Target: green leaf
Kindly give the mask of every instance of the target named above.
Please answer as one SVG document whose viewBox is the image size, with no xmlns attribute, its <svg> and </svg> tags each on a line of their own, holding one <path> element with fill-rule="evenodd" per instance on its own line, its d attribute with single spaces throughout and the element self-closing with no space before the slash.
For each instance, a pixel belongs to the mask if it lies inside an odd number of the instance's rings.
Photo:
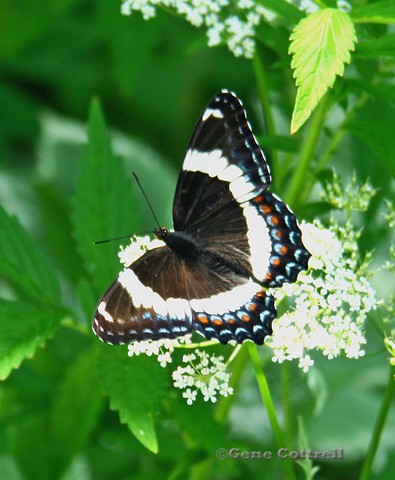
<svg viewBox="0 0 395 480">
<path fill-rule="evenodd" d="M 50 448 L 53 453 L 51 463 L 54 478 L 67 468 L 74 456 L 84 447 L 90 434 L 97 423 L 103 401 L 100 386 L 96 377 L 96 357 L 93 351 L 89 350 L 81 355 L 66 373 L 54 403 L 50 418 L 51 443 Z"/>
<path fill-rule="evenodd" d="M 309 370 L 307 376 L 307 384 L 314 397 L 315 403 L 313 414 L 314 415 L 321 413 L 326 403 L 328 395 L 328 387 L 324 376 L 317 367 Z"/>
<path fill-rule="evenodd" d="M 59 286 L 56 278 L 46 259 L 41 251 L 23 228 L 15 217 L 9 216 L 0 205 L 0 271 L 3 277 L 10 282 L 15 289 L 23 296 L 27 297 L 42 305 L 58 305 L 60 298 Z"/>
<path fill-rule="evenodd" d="M 289 51 L 293 56 L 291 65 L 294 70 L 294 75 L 298 89 L 291 124 L 291 133 L 295 133 L 307 120 L 329 87 L 333 86 L 337 74 L 342 76 L 344 69 L 344 63 L 350 61 L 350 51 L 353 50 L 356 37 L 353 23 L 348 15 L 336 9 L 327 8 L 321 10 L 310 15 L 299 23 L 290 37 L 291 41 Z"/>
<path fill-rule="evenodd" d="M 4 380 L 14 368 L 18 368 L 23 360 L 27 358 L 31 358 L 37 349 L 43 346 L 45 342 L 54 332 L 60 322 L 62 312 L 43 307 L 20 302 L 13 302 L 0 299 L 0 380 Z"/>
<path fill-rule="evenodd" d="M 126 349 L 118 347 L 103 346 L 98 367 L 105 390 L 110 398 L 110 407 L 114 410 L 118 411 L 121 422 L 126 424 L 138 440 L 148 449 L 155 453 L 159 452 L 154 424 L 154 418 L 164 394 L 165 380 L 165 370 L 153 359 L 145 356 L 129 358 Z"/>
<path fill-rule="evenodd" d="M 282 0 L 258 0 L 257 3 L 270 10 L 277 14 L 278 16 L 291 23 L 295 23 L 299 21 L 303 18 L 303 14 L 297 7 L 290 3 L 286 1 Z"/>
<path fill-rule="evenodd" d="M 104 245 L 93 245 L 93 241 L 112 238 L 137 231 L 140 214 L 133 192 L 131 175 L 126 174 L 119 158 L 113 155 L 108 134 L 98 102 L 93 101 L 90 108 L 89 129 L 89 142 L 85 152 L 79 163 L 79 171 L 76 181 L 76 191 L 73 201 L 73 216 L 74 234 L 77 241 L 79 251 L 84 261 L 85 267 L 91 277 L 92 281 L 99 291 L 103 290 L 111 279 L 115 279 L 117 271 L 121 269 L 117 261 L 118 245 L 114 242 Z"/>
<path fill-rule="evenodd" d="M 391 120 L 388 124 L 382 117 L 377 124 L 377 120 L 358 120 L 350 124 L 350 131 L 362 142 L 370 149 L 372 155 L 376 162 L 378 168 L 379 168 L 386 172 L 390 176 L 395 175 L 395 164 L 393 154 L 395 147 L 395 140 L 391 133 L 393 133 L 393 124 Z"/>
<path fill-rule="evenodd" d="M 11 480 L 25 480 L 25 478 L 22 474 L 15 460 L 10 456 L 1 455 L 0 460 L 0 478 Z"/>
<path fill-rule="evenodd" d="M 298 416 L 298 446 L 299 450 L 307 452 L 310 447 L 307 436 L 305 431 L 303 419 L 301 416 Z M 308 458 L 303 459 L 296 460 L 303 470 L 306 480 L 312 480 L 315 476 L 315 475 L 319 470 L 319 466 L 313 466 L 312 460 Z"/>
<path fill-rule="evenodd" d="M 395 24 L 395 2 L 392 0 L 385 0 L 383 1 L 379 1 L 372 3 L 367 4 L 354 8 L 350 13 L 352 20 L 356 23 L 368 23 L 391 24 Z"/>
<path fill-rule="evenodd" d="M 376 38 L 363 41 L 358 43 L 354 56 L 358 58 L 378 60 L 377 59 L 387 58 L 394 59 L 395 57 L 395 34 L 388 34 L 376 39 Z M 371 88 L 371 85 L 367 85 L 366 88 Z"/>
</svg>

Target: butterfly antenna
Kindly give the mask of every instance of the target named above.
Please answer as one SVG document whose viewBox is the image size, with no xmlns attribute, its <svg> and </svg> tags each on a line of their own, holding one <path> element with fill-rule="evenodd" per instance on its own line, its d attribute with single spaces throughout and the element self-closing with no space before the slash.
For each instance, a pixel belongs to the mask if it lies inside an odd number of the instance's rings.
<svg viewBox="0 0 395 480">
<path fill-rule="evenodd" d="M 125 235 L 109 239 L 95 241 L 92 243 L 96 245 L 98 244 L 102 244 L 126 238 L 129 238 L 133 236 L 133 234 L 127 234 L 129 235 Z"/>
<path fill-rule="evenodd" d="M 157 224 L 159 229 L 161 229 L 160 223 L 159 222 L 156 216 L 152 206 L 138 178 L 136 173 L 134 172 L 132 172 L 133 175 L 145 199 L 154 218 Z"/>
<path fill-rule="evenodd" d="M 94 241 L 93 244 L 102 244 L 118 240 L 126 238 L 130 238 L 134 236 L 138 236 L 153 233 L 150 231 L 146 231 L 144 232 L 134 233 L 128 234 L 113 238 L 109 239 Z"/>
</svg>

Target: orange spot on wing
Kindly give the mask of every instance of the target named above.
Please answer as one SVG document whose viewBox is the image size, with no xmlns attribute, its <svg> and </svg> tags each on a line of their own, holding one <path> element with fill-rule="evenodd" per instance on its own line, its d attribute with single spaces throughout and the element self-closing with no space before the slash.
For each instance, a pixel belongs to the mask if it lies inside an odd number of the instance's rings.
<svg viewBox="0 0 395 480">
<path fill-rule="evenodd" d="M 251 321 L 251 317 L 247 315 L 243 315 L 241 319 L 242 319 L 242 321 L 246 323 Z"/>
<path fill-rule="evenodd" d="M 263 204 L 262 206 L 261 204 L 261 209 L 264 213 L 269 214 L 271 211 L 271 207 L 269 205 Z"/>
<path fill-rule="evenodd" d="M 279 219 L 275 216 L 271 216 L 270 219 L 272 223 L 272 224 L 277 226 L 279 223 Z"/>
<path fill-rule="evenodd" d="M 268 282 L 270 282 L 273 278 L 273 274 L 272 272 L 268 272 L 266 275 L 265 281 Z"/>
<path fill-rule="evenodd" d="M 273 266 L 277 267 L 281 265 L 281 263 L 280 259 L 277 258 L 273 260 L 272 263 Z"/>
<path fill-rule="evenodd" d="M 202 324 L 206 324 L 206 326 L 209 322 L 209 318 L 208 320 L 207 316 L 203 315 L 198 315 L 198 321 Z"/>
<path fill-rule="evenodd" d="M 221 319 L 215 319 L 213 322 L 213 324 L 217 326 L 221 326 L 223 323 Z"/>
<path fill-rule="evenodd" d="M 280 252 L 284 255 L 288 254 L 289 250 L 286 246 L 282 246 L 280 249 Z"/>
</svg>

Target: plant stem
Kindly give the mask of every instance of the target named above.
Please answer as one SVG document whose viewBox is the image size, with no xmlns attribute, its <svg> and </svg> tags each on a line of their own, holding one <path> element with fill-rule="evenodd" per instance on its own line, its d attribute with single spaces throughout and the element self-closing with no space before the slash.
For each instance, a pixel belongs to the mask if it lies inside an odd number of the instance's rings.
<svg viewBox="0 0 395 480">
<path fill-rule="evenodd" d="M 291 444 L 293 436 L 292 411 L 290 399 L 291 398 L 290 389 L 290 377 L 289 373 L 290 367 L 289 362 L 284 362 L 281 366 L 281 386 L 282 404 L 284 415 L 284 425 L 286 444 L 289 445 Z"/>
<path fill-rule="evenodd" d="M 316 180 L 316 175 L 323 169 L 324 169 L 343 138 L 348 131 L 348 126 L 351 122 L 357 113 L 363 106 L 369 98 L 369 94 L 363 93 L 355 105 L 345 116 L 340 126 L 324 151 L 318 160 L 314 169 L 314 175 L 309 176 L 307 180 L 304 192 L 302 194 L 302 202 L 305 200 L 312 187 Z"/>
<path fill-rule="evenodd" d="M 259 53 L 255 52 L 254 56 L 252 61 L 257 81 L 258 88 L 261 101 L 264 113 L 267 130 L 267 135 L 275 135 L 275 126 L 268 92 L 269 92 L 265 70 L 264 66 L 261 61 Z M 277 150 L 274 149 L 270 151 L 271 157 L 271 166 L 273 172 L 277 172 L 279 169 L 279 162 Z M 276 174 L 274 173 L 272 177 L 276 178 Z"/>
<path fill-rule="evenodd" d="M 359 480 L 368 480 L 371 473 L 371 469 L 375 455 L 377 451 L 383 429 L 395 392 L 395 383 L 394 379 L 395 371 L 395 366 L 390 367 L 390 373 L 386 391 L 384 395 L 382 403 L 376 422 L 371 440 L 369 446 L 366 458 L 360 475 Z"/>
<path fill-rule="evenodd" d="M 215 411 L 215 419 L 220 423 L 224 423 L 228 417 L 230 410 L 236 396 L 236 391 L 238 388 L 246 362 L 248 354 L 247 350 L 245 345 L 242 345 L 234 359 L 232 361 L 232 375 L 230 379 L 230 385 L 233 389 L 233 395 L 229 395 L 226 397 L 221 397 L 221 399 L 218 403 L 217 407 Z"/>
<path fill-rule="evenodd" d="M 248 343 L 248 350 L 254 370 L 261 396 L 263 402 L 265 406 L 278 448 L 283 448 L 286 446 L 285 437 L 279 423 L 274 406 L 268 385 L 263 371 L 260 364 L 260 360 L 257 349 L 256 344 Z M 293 466 L 290 460 L 287 458 L 284 462 L 284 467 L 286 471 L 286 476 L 287 480 L 296 480 L 296 478 L 293 470 Z"/>
<path fill-rule="evenodd" d="M 317 142 L 323 125 L 329 101 L 328 92 L 323 98 L 317 108 L 311 122 L 309 130 L 303 142 L 300 159 L 297 165 L 295 172 L 289 185 L 287 193 L 285 197 L 286 202 L 291 204 L 294 209 L 300 204 L 300 200 L 301 192 L 305 192 L 305 187 L 309 172 L 309 168 L 312 161 Z"/>
</svg>

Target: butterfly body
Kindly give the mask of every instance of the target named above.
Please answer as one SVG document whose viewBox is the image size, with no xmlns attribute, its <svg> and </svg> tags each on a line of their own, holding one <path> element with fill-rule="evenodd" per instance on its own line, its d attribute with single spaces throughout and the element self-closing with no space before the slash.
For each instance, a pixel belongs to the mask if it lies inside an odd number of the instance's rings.
<svg viewBox="0 0 395 480">
<path fill-rule="evenodd" d="M 295 216 L 281 200 L 268 191 L 271 179 L 268 165 L 247 121 L 243 107 L 234 94 L 224 90 L 211 101 L 195 127 L 177 184 L 173 208 L 174 232 L 163 228 L 154 230 L 156 237 L 164 242 L 163 246 L 149 251 L 123 271 L 102 298 L 95 315 L 93 329 L 100 339 L 112 345 L 147 339 L 173 338 L 197 331 L 209 339 L 214 338 L 225 344 L 232 340 L 240 343 L 247 339 L 261 345 L 266 336 L 272 334 L 271 324 L 276 315 L 273 297 L 263 288 L 280 286 L 286 282 L 294 282 L 299 272 L 305 269 L 310 255 L 303 245 Z"/>
</svg>

